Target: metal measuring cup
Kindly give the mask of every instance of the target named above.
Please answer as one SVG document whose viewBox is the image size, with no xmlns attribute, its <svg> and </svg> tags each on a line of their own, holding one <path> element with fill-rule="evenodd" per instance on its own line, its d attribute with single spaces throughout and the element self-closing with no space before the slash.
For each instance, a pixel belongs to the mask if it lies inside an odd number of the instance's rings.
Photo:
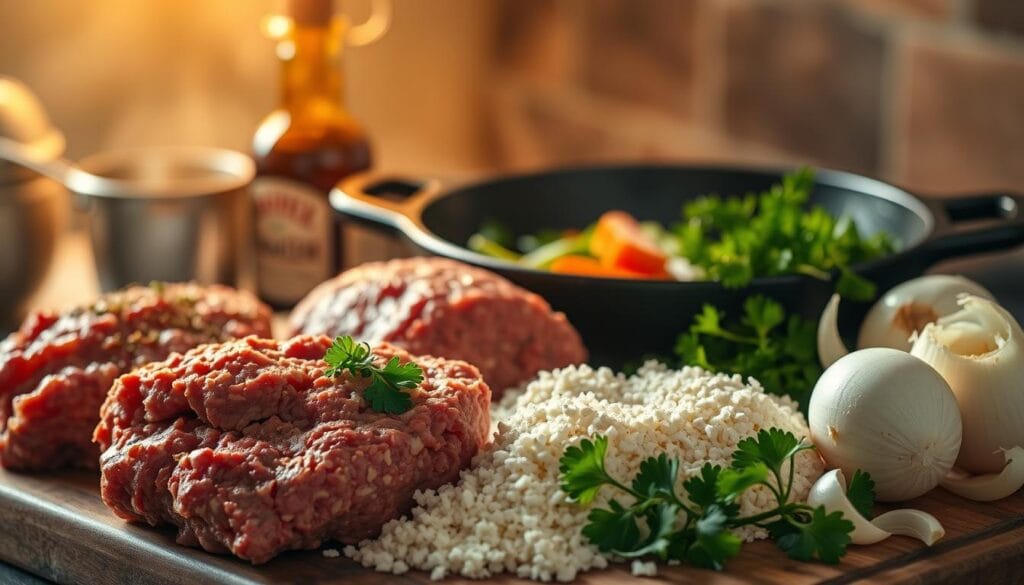
<svg viewBox="0 0 1024 585">
<path fill-rule="evenodd" d="M 81 169 L 104 180 L 72 180 L 71 188 L 88 213 L 90 235 L 100 282 L 103 290 L 112 290 L 134 282 L 195 280 L 201 283 L 237 283 L 240 251 L 243 247 L 247 225 L 245 191 L 255 174 L 255 164 L 247 155 L 226 149 L 199 147 L 165 147 L 106 152 L 88 157 L 79 163 Z"/>
<path fill-rule="evenodd" d="M 75 164 L 63 159 L 42 159 L 12 141 L 0 137 L 0 157 L 60 181 L 75 194 L 77 202 L 88 214 L 90 235 L 101 287 L 110 291 L 136 282 L 193 280 L 202 283 L 236 283 L 239 270 L 239 251 L 243 246 L 248 221 L 245 190 L 255 175 L 255 163 L 249 156 L 235 151 L 208 147 L 158 147 L 111 151 L 90 156 Z"/>
</svg>

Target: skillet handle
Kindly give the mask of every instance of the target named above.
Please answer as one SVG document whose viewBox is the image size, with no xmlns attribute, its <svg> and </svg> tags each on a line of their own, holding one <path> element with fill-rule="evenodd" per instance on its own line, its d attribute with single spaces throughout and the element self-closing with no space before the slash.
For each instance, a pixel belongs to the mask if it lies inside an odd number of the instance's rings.
<svg viewBox="0 0 1024 585">
<path fill-rule="evenodd" d="M 330 193 L 330 204 L 338 213 L 379 226 L 392 228 L 405 232 L 408 236 L 412 230 L 421 229 L 420 215 L 426 203 L 440 192 L 440 183 L 435 180 L 421 180 L 369 172 L 353 176 L 340 182 Z"/>
<path fill-rule="evenodd" d="M 951 257 L 1010 248 L 1024 243 L 1024 196 L 1006 193 L 992 193 L 950 198 L 922 198 L 936 216 L 936 227 L 931 237 L 923 243 L 922 247 L 932 262 Z"/>
</svg>

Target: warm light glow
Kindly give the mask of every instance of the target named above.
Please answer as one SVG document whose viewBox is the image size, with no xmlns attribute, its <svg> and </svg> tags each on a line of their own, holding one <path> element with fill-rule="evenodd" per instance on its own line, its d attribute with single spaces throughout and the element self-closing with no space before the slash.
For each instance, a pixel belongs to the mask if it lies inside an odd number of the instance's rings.
<svg viewBox="0 0 1024 585">
<path fill-rule="evenodd" d="M 295 55 L 295 43 L 289 40 L 284 40 L 279 42 L 276 48 L 276 56 L 283 61 L 290 61 Z"/>
<path fill-rule="evenodd" d="M 342 29 L 348 30 L 349 36 L 348 43 L 353 46 L 365 46 L 378 40 L 389 30 L 392 17 L 392 7 L 391 0 L 372 0 L 370 15 L 365 22 L 354 26 L 347 14 L 340 14 L 336 16 Z M 280 40 L 286 38 L 292 31 L 294 27 L 292 19 L 282 14 L 269 14 L 261 19 L 260 29 L 267 38 L 274 40 Z"/>
<path fill-rule="evenodd" d="M 264 35 L 269 38 L 275 40 L 283 38 L 288 35 L 292 28 L 292 23 L 291 19 L 283 15 L 277 14 L 271 14 L 264 17 L 261 22 L 261 29 Z"/>
</svg>

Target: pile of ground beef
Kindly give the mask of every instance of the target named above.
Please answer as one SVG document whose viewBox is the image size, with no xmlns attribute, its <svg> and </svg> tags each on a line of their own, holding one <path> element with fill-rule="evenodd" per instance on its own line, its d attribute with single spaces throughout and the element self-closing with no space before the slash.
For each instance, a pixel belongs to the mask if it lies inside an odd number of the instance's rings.
<svg viewBox="0 0 1024 585">
<path fill-rule="evenodd" d="M 409 258 L 365 264 L 347 271 L 315 288 L 294 310 L 290 319 L 291 333 L 346 335 L 371 343 L 387 341 L 414 353 L 440 356 L 467 361 L 478 367 L 497 397 L 506 389 L 531 379 L 537 372 L 585 362 L 588 356 L 579 335 L 562 313 L 554 312 L 545 300 L 488 271 L 443 258 Z"/>
<path fill-rule="evenodd" d="M 414 406 L 404 414 L 390 415 L 371 411 L 361 394 L 369 381 L 345 373 L 333 378 L 325 377 L 324 355 L 332 340 L 326 337 L 300 336 L 284 342 L 251 338 L 198 348 L 120 376 L 109 393 L 94 437 L 104 450 L 101 460 L 103 500 L 117 515 L 130 521 L 177 525 L 180 543 L 216 552 L 228 551 L 255 564 L 265 562 L 283 550 L 313 548 L 332 538 L 348 544 L 375 536 L 383 524 L 409 510 L 415 490 L 436 488 L 453 480 L 486 442 L 489 434 L 490 391 L 475 367 L 460 361 L 414 356 L 384 343 L 373 349 L 379 366 L 396 355 L 402 363 L 413 361 L 423 370 L 424 382 L 410 391 Z"/>
<path fill-rule="evenodd" d="M 183 352 L 197 345 L 251 335 L 270 336 L 270 310 L 252 296 L 224 286 L 201 286 L 193 284 L 155 284 L 148 287 L 136 286 L 103 296 L 93 305 L 62 312 L 40 312 L 29 317 L 20 329 L 0 343 L 0 465 L 17 470 L 40 470 L 66 467 L 97 468 L 99 449 L 90 441 L 103 401 L 115 377 L 138 365 L 164 359 L 173 352 Z"/>
</svg>

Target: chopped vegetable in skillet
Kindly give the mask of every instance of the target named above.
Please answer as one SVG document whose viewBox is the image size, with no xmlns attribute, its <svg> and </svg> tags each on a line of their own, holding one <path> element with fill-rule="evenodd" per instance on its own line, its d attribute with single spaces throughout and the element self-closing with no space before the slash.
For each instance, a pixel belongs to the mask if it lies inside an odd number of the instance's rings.
<svg viewBox="0 0 1024 585">
<path fill-rule="evenodd" d="M 833 273 L 839 274 L 836 287 L 842 296 L 856 300 L 867 300 L 875 296 L 875 285 L 854 273 L 849 266 L 884 256 L 895 249 L 891 238 L 886 232 L 864 237 L 851 217 L 836 218 L 819 206 L 806 208 L 813 185 L 813 170 L 804 168 L 788 174 L 765 192 L 734 196 L 705 195 L 684 205 L 681 221 L 668 229 L 654 222 L 641 222 L 624 211 L 609 210 L 594 224 L 581 231 L 555 232 L 548 230 L 515 238 L 507 228 L 496 222 L 487 222 L 468 242 L 474 251 L 529 267 L 576 275 L 669 280 L 716 280 L 729 287 L 743 287 L 756 277 L 798 273 L 829 281 Z"/>
</svg>

